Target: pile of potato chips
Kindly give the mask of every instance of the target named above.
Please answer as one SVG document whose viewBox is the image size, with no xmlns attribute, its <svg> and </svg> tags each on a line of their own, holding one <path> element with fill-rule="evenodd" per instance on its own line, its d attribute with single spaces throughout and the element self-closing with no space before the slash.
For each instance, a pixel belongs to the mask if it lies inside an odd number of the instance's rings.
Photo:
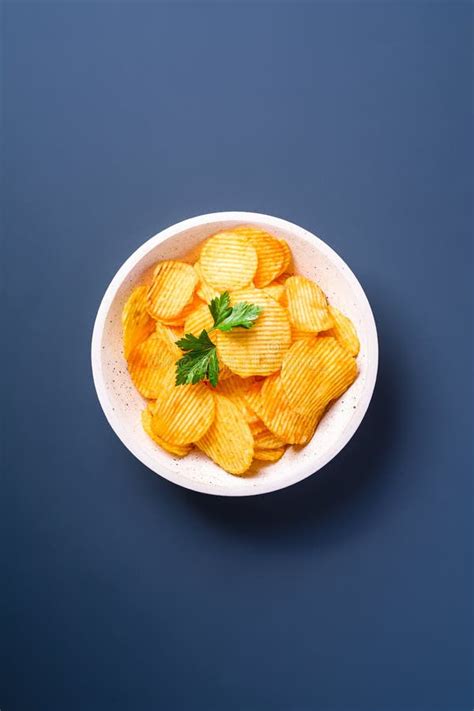
<svg viewBox="0 0 474 711">
<path fill-rule="evenodd" d="M 124 352 L 132 382 L 148 403 L 142 414 L 142 427 L 156 443 L 174 456 L 184 457 L 195 445 L 229 473 L 242 476 L 254 462 L 275 462 L 283 456 L 287 445 L 303 445 L 308 443 L 328 406 L 345 392 L 357 376 L 358 337 L 352 322 L 328 302 L 318 285 L 305 277 L 291 274 L 291 251 L 285 241 L 255 227 L 245 225 L 210 236 L 202 245 L 198 261 L 194 264 L 173 260 L 160 262 L 155 267 L 151 283 L 136 287 L 126 303 L 122 315 Z M 236 328 L 228 332 L 214 331 L 209 336 L 216 345 L 220 368 L 218 385 L 214 388 L 207 382 L 185 385 L 175 385 L 176 362 L 184 355 L 175 342 L 188 332 L 198 336 L 214 324 L 207 303 L 225 291 L 229 291 L 232 305 L 243 301 L 260 306 L 262 311 L 251 329 Z"/>
</svg>

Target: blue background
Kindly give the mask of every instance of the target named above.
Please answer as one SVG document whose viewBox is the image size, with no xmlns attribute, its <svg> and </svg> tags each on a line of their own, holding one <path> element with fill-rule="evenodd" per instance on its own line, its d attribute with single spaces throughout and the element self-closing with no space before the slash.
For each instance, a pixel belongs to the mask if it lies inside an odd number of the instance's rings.
<svg viewBox="0 0 474 711">
<path fill-rule="evenodd" d="M 3 210 L 2 349 L 4 466 L 2 484 L 2 711 L 337 711 L 466 710 L 471 708 L 471 397 L 472 145 L 470 95 L 472 8 L 468 3 L 201 4 L 21 3 L 3 4 Z M 91 328 L 102 293 L 119 265 L 143 240 L 172 223 L 200 213 L 234 209 L 266 212 L 292 220 L 322 236 L 348 261 L 364 285 L 376 315 L 381 343 L 380 375 L 373 403 L 356 438 L 321 474 L 288 490 L 254 499 L 226 500 L 184 491 L 152 474 L 128 453 L 107 425 L 94 393 L 89 362 Z"/>
</svg>

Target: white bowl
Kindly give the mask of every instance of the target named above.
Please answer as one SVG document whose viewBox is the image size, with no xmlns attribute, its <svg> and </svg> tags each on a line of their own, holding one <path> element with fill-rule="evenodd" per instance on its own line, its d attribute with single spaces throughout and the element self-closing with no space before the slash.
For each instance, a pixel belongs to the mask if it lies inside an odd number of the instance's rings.
<svg viewBox="0 0 474 711">
<path fill-rule="evenodd" d="M 130 256 L 116 274 L 103 297 L 95 322 L 91 350 L 93 377 L 98 397 L 109 424 L 124 444 L 139 460 L 153 471 L 178 485 L 207 494 L 237 496 L 262 494 L 289 486 L 320 470 L 346 445 L 361 423 L 373 394 L 378 366 L 378 344 L 375 322 L 369 303 L 359 282 L 344 261 L 326 244 L 310 232 L 285 220 L 257 213 L 227 212 L 208 214 L 185 220 L 162 231 L 147 241 Z M 197 450 L 183 459 L 175 458 L 156 446 L 142 429 L 140 415 L 144 401 L 132 384 L 123 355 L 121 324 L 121 314 L 124 303 L 134 286 L 140 282 L 144 274 L 157 260 L 183 258 L 209 235 L 242 223 L 252 223 L 286 240 L 292 249 L 295 271 L 317 281 L 333 304 L 350 317 L 356 326 L 361 345 L 358 358 L 359 376 L 351 387 L 329 410 L 319 425 L 313 438 L 307 446 L 297 450 L 290 447 L 280 461 L 261 467 L 256 475 L 239 477 L 228 474 Z"/>
</svg>

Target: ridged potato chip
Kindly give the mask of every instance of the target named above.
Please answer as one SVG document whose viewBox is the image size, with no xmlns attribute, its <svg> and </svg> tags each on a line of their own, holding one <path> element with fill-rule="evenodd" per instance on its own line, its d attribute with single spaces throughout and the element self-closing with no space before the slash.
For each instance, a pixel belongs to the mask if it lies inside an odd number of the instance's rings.
<svg viewBox="0 0 474 711">
<path fill-rule="evenodd" d="M 274 283 L 283 284 L 283 286 L 286 282 L 293 274 L 286 272 L 282 274 L 274 280 Z"/>
<path fill-rule="evenodd" d="M 200 306 L 202 305 L 202 301 L 197 294 L 194 294 L 190 302 L 186 304 L 182 311 L 178 315 L 172 319 L 159 319 L 163 324 L 174 327 L 182 327 L 187 317 Z"/>
<path fill-rule="evenodd" d="M 153 412 L 149 406 L 143 411 L 141 416 L 143 429 L 152 440 L 163 449 L 176 456 L 183 457 L 187 455 L 191 450 L 191 445 L 182 446 L 169 443 L 156 435 L 152 428 L 152 424 Z"/>
<path fill-rule="evenodd" d="M 163 339 L 170 351 L 173 356 L 177 360 L 182 356 L 182 352 L 176 344 L 176 342 L 181 336 L 180 332 L 177 328 L 169 327 L 158 321 L 155 324 L 155 332 L 157 336 Z"/>
<path fill-rule="evenodd" d="M 124 355 L 127 360 L 134 348 L 146 339 L 153 331 L 155 327 L 155 322 L 148 313 L 147 308 L 147 286 L 138 286 L 133 291 L 129 297 L 123 309 L 122 316 Z"/>
<path fill-rule="evenodd" d="M 200 268 L 203 279 L 211 286 L 221 291 L 238 289 L 247 286 L 252 280 L 256 272 L 258 264 L 257 252 L 244 235 L 240 235 L 231 231 L 217 233 L 208 239 L 202 249 L 200 257 Z"/>
<path fill-rule="evenodd" d="M 265 231 L 250 225 L 242 225 L 233 229 L 234 232 L 245 236 L 257 252 L 258 264 L 253 280 L 256 287 L 261 288 L 266 286 L 287 269 L 288 257 L 288 249 L 285 243 Z"/>
<path fill-rule="evenodd" d="M 292 254 L 289 246 L 285 240 L 281 238 L 279 238 L 279 242 L 281 243 L 282 248 L 285 253 L 285 260 L 284 264 L 285 264 L 283 272 L 287 272 L 291 267 L 292 263 Z"/>
<path fill-rule="evenodd" d="M 214 320 L 207 304 L 202 303 L 188 315 L 184 323 L 184 332 L 199 336 L 203 330 L 209 331 L 214 326 Z M 210 338 L 215 337 L 215 332 L 209 334 Z"/>
<path fill-rule="evenodd" d="M 253 431 L 254 437 L 254 445 L 256 449 L 276 449 L 280 448 L 285 445 L 285 442 L 278 437 L 277 437 L 266 428 L 266 431 L 261 432 L 256 435 Z"/>
<path fill-rule="evenodd" d="M 283 456 L 286 451 L 284 447 L 281 447 L 277 449 L 254 449 L 254 459 L 258 461 L 262 461 L 275 462 L 279 460 Z"/>
<path fill-rule="evenodd" d="M 174 376 L 175 364 L 177 357 L 167 339 L 162 334 L 152 333 L 145 341 L 134 348 L 129 357 L 127 365 L 133 384 L 144 398 L 155 399 L 162 389 L 162 382 L 170 373 Z"/>
<path fill-rule="evenodd" d="M 214 420 L 206 434 L 195 444 L 217 464 L 229 473 L 236 475 L 243 475 L 251 465 L 254 451 L 252 434 L 243 414 L 231 400 L 223 395 L 214 394 L 216 410 Z"/>
<path fill-rule="evenodd" d="M 256 435 L 263 433 L 268 433 L 269 431 L 265 424 L 257 417 L 250 423 L 250 428 L 255 439 Z M 258 391 L 262 388 L 260 383 L 258 386 Z M 248 401 L 248 398 L 245 399 Z"/>
<path fill-rule="evenodd" d="M 250 329 L 236 328 L 228 332 L 217 332 L 217 345 L 219 359 L 227 365 L 231 371 L 244 378 L 253 375 L 268 375 L 280 369 L 284 355 L 289 347 L 291 340 L 290 326 L 285 309 L 262 290 L 254 289 L 248 289 L 231 293 L 231 300 L 234 305 L 240 302 L 246 302 L 260 306 L 262 310 L 254 326 Z"/>
<path fill-rule="evenodd" d="M 211 426 L 215 413 L 214 396 L 203 382 L 187 385 L 175 386 L 175 370 L 173 366 L 161 380 L 160 389 L 156 397 L 156 404 L 152 424 L 153 431 L 161 438 L 174 444 L 185 445 L 200 439 Z"/>
<path fill-rule="evenodd" d="M 227 379 L 220 378 L 217 387 L 212 391 L 225 396 L 235 404 L 242 413 L 249 424 L 257 421 L 256 417 L 249 407 L 245 398 L 245 394 L 255 382 L 255 378 L 251 377 L 245 379 L 231 373 Z"/>
<path fill-rule="evenodd" d="M 173 260 L 159 262 L 153 273 L 153 280 L 148 290 L 148 312 L 154 318 L 160 320 L 173 320 L 182 312 L 185 306 L 191 302 L 197 281 L 196 273 L 191 265 Z"/>
<path fill-rule="evenodd" d="M 211 302 L 215 298 L 219 296 L 220 292 L 206 282 L 202 274 L 202 270 L 199 262 L 194 263 L 194 268 L 198 279 L 198 283 L 196 288 L 196 292 L 200 299 L 207 304 Z"/>
<path fill-rule="evenodd" d="M 346 349 L 341 346 L 334 337 L 315 337 L 311 339 L 298 341 L 292 345 L 284 359 L 281 371 L 281 382 L 287 399 L 291 407 L 302 415 L 309 416 L 318 411 L 323 411 L 331 401 L 341 396 L 357 377 L 357 366 L 355 360 Z"/>
<path fill-rule="evenodd" d="M 292 324 L 291 329 L 291 333 L 292 343 L 298 340 L 303 339 L 308 339 L 314 338 L 316 334 L 313 332 L 304 331 L 300 330 L 294 326 Z"/>
<path fill-rule="evenodd" d="M 279 303 L 285 307 L 288 307 L 288 302 L 286 290 L 286 282 L 292 275 L 286 272 L 285 272 L 276 279 L 273 284 L 277 285 L 278 284 L 285 287 L 281 293 L 278 299 Z"/>
<path fill-rule="evenodd" d="M 277 282 L 273 282 L 266 287 L 262 290 L 264 291 L 278 302 L 284 305 L 283 303 L 285 294 L 285 288 L 284 284 L 281 284 Z"/>
<path fill-rule="evenodd" d="M 246 395 L 247 402 L 274 435 L 288 444 L 306 444 L 311 438 L 322 413 L 316 413 L 311 416 L 304 416 L 295 411 L 290 405 L 281 384 L 280 375 L 276 373 L 268 377 L 263 383 L 255 383 Z"/>
<path fill-rule="evenodd" d="M 290 320 L 293 326 L 302 331 L 307 331 L 318 332 L 327 330 L 333 326 L 333 320 L 328 308 L 326 297 L 322 291 L 316 283 L 302 276 L 293 276 L 288 278 L 285 284 L 286 295 Z"/>
<path fill-rule="evenodd" d="M 332 328 L 320 335 L 335 337 L 338 342 L 349 351 L 350 354 L 355 357 L 358 355 L 360 349 L 360 345 L 356 330 L 351 320 L 337 309 L 336 307 L 329 305 L 329 310 L 334 324 Z"/>
</svg>

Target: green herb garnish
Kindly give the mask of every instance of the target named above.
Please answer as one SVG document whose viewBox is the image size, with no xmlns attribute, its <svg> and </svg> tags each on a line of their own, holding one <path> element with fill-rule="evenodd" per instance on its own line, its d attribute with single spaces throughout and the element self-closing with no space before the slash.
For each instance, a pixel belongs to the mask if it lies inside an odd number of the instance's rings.
<svg viewBox="0 0 474 711">
<path fill-rule="evenodd" d="M 213 299 L 208 306 L 214 321 L 214 325 L 209 331 L 203 330 L 198 338 L 192 334 L 187 334 L 181 339 L 176 342 L 178 346 L 186 354 L 176 363 L 176 385 L 197 383 L 207 378 L 214 388 L 218 383 L 219 365 L 216 348 L 208 334 L 216 329 L 225 332 L 237 327 L 248 329 L 253 326 L 261 311 L 261 307 L 241 301 L 233 307 L 230 306 L 230 297 L 227 291 L 219 296 Z"/>
</svg>

